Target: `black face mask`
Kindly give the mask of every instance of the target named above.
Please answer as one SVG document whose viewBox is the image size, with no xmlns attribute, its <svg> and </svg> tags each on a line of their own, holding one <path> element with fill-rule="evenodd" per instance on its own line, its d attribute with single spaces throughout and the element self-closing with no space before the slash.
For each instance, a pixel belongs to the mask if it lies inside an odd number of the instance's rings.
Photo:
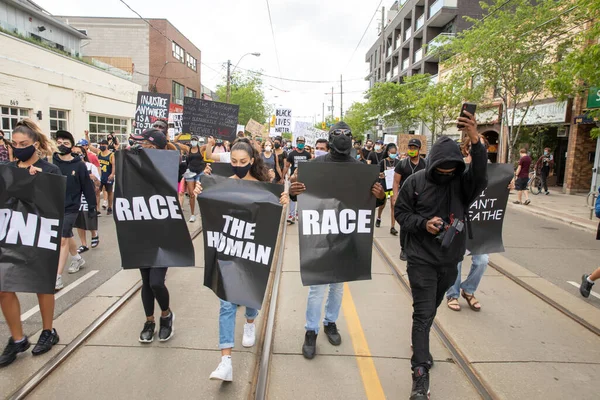
<svg viewBox="0 0 600 400">
<path fill-rule="evenodd" d="M 63 155 L 67 155 L 71 153 L 72 149 L 64 145 L 60 145 L 58 148 L 59 152 L 59 154 Z"/>
<path fill-rule="evenodd" d="M 107 146 L 100 146 L 99 149 L 103 152 L 107 150 Z"/>
<path fill-rule="evenodd" d="M 277 143 L 275 143 L 274 146 L 275 149 L 279 149 L 281 146 L 281 144 Z"/>
<path fill-rule="evenodd" d="M 132 139 L 128 139 L 130 140 L 128 141 L 130 146 L 133 146 L 135 143 L 136 142 Z"/>
<path fill-rule="evenodd" d="M 455 179 L 456 175 L 454 172 L 452 174 L 448 174 L 440 173 L 439 171 L 435 170 L 434 170 L 432 174 L 433 179 L 437 184 L 442 185 L 446 185 L 450 183 L 451 181 Z"/>
<path fill-rule="evenodd" d="M 33 145 L 23 148 L 13 148 L 13 156 L 22 162 L 24 162 L 30 159 L 34 154 L 36 150 L 34 146 L 35 145 Z"/>
<path fill-rule="evenodd" d="M 345 135 L 339 135 L 335 136 L 331 135 L 330 138 L 330 146 L 334 152 L 341 154 L 345 154 L 349 155 L 352 148 L 352 137 Z"/>
<path fill-rule="evenodd" d="M 232 168 L 235 174 L 239 179 L 243 179 L 248 173 L 253 165 L 250 163 L 246 164 L 248 165 L 242 166 L 232 166 Z"/>
</svg>

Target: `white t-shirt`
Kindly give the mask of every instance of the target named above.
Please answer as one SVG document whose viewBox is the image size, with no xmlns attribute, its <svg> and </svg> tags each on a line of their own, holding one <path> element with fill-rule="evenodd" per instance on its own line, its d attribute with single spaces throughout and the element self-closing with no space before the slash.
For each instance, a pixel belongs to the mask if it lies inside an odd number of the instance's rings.
<svg viewBox="0 0 600 400">
<path fill-rule="evenodd" d="M 221 153 L 217 154 L 213 153 L 212 158 L 216 160 L 217 162 L 226 163 L 231 163 L 231 153 L 229 152 L 223 152 L 225 153 Z"/>
<path fill-rule="evenodd" d="M 94 165 L 92 163 L 86 162 L 86 164 L 88 172 L 94 176 L 99 180 L 101 179 L 99 173 L 98 168 Z"/>
</svg>

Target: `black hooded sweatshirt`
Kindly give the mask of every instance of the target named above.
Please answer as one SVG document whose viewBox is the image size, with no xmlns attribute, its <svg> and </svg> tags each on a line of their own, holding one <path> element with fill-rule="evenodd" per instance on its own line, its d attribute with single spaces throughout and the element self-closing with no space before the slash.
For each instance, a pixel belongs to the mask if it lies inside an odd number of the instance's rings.
<svg viewBox="0 0 600 400">
<path fill-rule="evenodd" d="M 409 264 L 454 267 L 463 259 L 466 250 L 467 226 L 465 215 L 469 206 L 487 186 L 487 153 L 485 148 L 480 142 L 471 146 L 472 166 L 466 170 L 462 155 L 456 142 L 448 137 L 441 137 L 431 149 L 426 168 L 408 177 L 401 189 L 394 210 L 394 214 L 402 229 L 408 233 L 404 248 L 406 252 Z M 440 242 L 435 239 L 436 235 L 429 233 L 426 228 L 427 221 L 436 216 L 450 224 L 450 214 L 466 223 L 462 232 L 456 236 L 448 249 L 442 249 Z M 449 184 L 438 184 L 432 174 L 435 168 L 448 161 L 457 162 L 456 176 Z"/>
<path fill-rule="evenodd" d="M 53 158 L 53 162 L 61 171 L 62 175 L 66 176 L 67 180 L 65 203 L 65 213 L 78 213 L 81 202 L 81 194 L 83 193 L 90 209 L 97 207 L 94 187 L 85 163 L 80 158 L 75 157 L 70 161 L 65 161 L 61 160 L 58 154 L 54 154 Z"/>
</svg>

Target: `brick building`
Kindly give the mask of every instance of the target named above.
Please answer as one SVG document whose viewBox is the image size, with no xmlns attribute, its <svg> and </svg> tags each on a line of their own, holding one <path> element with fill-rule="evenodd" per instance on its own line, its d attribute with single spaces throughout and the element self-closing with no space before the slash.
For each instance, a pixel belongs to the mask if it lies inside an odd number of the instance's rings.
<svg viewBox="0 0 600 400">
<path fill-rule="evenodd" d="M 133 74 L 133 80 L 142 85 L 142 90 L 170 94 L 172 105 L 183 105 L 183 97 L 201 97 L 201 77 L 200 73 L 201 51 L 174 26 L 167 19 L 148 19 L 149 22 L 155 29 L 139 18 L 116 18 L 94 17 L 60 16 L 61 20 L 88 36 L 91 40 L 82 45 L 81 52 L 85 57 L 105 63 Z"/>
</svg>

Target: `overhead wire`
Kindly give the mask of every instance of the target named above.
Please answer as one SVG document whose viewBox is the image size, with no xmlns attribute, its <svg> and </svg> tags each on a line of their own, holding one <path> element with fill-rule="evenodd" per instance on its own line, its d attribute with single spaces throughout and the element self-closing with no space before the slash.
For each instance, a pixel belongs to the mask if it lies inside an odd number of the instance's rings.
<svg viewBox="0 0 600 400">
<path fill-rule="evenodd" d="M 371 24 L 373 20 L 377 14 L 383 2 L 383 0 L 381 0 L 375 10 L 360 39 L 351 56 L 344 70 L 346 70 L 350 64 L 360 45 L 366 34 L 371 26 Z M 383 30 L 382 32 L 382 36 L 384 34 Z M 383 20 L 382 23 L 383 25 Z"/>
<path fill-rule="evenodd" d="M 271 13 L 270 8 L 269 0 L 266 0 L 267 9 L 271 31 L 274 45 L 274 47 L 278 69 L 280 77 L 281 79 L 282 74 L 281 69 L 279 55 L 273 26 Z M 283 82 L 281 82 L 282 84 L 283 86 Z"/>
</svg>

